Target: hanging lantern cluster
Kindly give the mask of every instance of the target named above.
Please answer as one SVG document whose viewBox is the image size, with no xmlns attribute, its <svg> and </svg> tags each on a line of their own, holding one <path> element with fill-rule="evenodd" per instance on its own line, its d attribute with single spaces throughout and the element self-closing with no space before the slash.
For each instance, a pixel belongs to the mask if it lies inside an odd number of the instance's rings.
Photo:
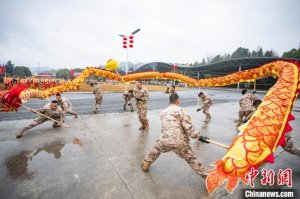
<svg viewBox="0 0 300 199">
<path fill-rule="evenodd" d="M 128 37 L 123 37 L 123 48 L 129 48 L 127 47 L 133 48 L 134 38 L 132 35 Z"/>
</svg>

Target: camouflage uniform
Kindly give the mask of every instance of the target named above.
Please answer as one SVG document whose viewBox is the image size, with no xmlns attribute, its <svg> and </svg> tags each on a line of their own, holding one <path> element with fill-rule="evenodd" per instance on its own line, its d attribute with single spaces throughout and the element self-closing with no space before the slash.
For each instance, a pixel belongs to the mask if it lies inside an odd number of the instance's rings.
<svg viewBox="0 0 300 199">
<path fill-rule="evenodd" d="M 178 155 L 178 156 L 186 161 L 195 172 L 197 174 L 203 177 L 207 176 L 206 175 L 206 170 L 204 166 L 200 162 L 194 154 L 189 144 L 190 138 L 197 139 L 200 137 L 200 131 L 194 129 L 190 116 L 186 114 L 184 110 L 180 107 L 175 105 L 171 105 L 165 109 L 161 112 L 160 117 L 162 128 L 162 134 L 155 144 L 153 148 L 146 157 L 144 161 L 148 162 L 150 164 L 158 158 L 161 153 L 172 151 Z"/>
<path fill-rule="evenodd" d="M 63 121 L 63 111 L 59 105 L 56 110 L 51 109 L 51 104 L 48 104 L 43 107 L 43 108 L 36 110 L 36 111 L 45 115 L 55 120 L 59 121 Z M 40 116 L 33 120 L 34 121 L 25 127 L 19 130 L 16 136 L 21 135 L 20 137 L 22 137 L 23 133 L 28 130 L 45 122 L 49 120 L 49 119 L 40 115 Z M 62 125 L 60 125 L 56 122 L 54 122 L 53 125 L 53 127 L 59 127 Z"/>
<path fill-rule="evenodd" d="M 169 91 L 169 96 L 171 96 L 173 94 L 177 94 L 177 93 L 173 87 L 171 87 L 171 89 Z"/>
<path fill-rule="evenodd" d="M 127 91 L 125 91 L 123 95 L 124 101 L 124 110 L 126 110 L 126 109 L 127 104 L 130 108 L 132 112 L 133 110 L 133 106 L 131 101 L 132 95 Z"/>
<path fill-rule="evenodd" d="M 204 105 L 200 108 L 203 109 L 203 113 L 207 116 L 206 117 L 205 121 L 208 121 L 211 117 L 210 112 L 209 114 L 209 109 L 212 104 L 212 101 L 209 95 L 205 93 L 202 93 L 204 94 L 200 96 L 199 99 L 202 100 L 203 104 Z"/>
<path fill-rule="evenodd" d="M 142 87 L 143 88 L 138 88 L 136 87 L 133 91 L 133 96 L 134 96 L 136 101 L 137 113 L 140 121 L 142 125 L 143 126 L 139 129 L 143 129 L 148 128 L 147 110 L 147 103 L 149 96 L 147 91 L 146 88 Z"/>
<path fill-rule="evenodd" d="M 93 89 L 93 92 L 95 96 L 95 105 L 93 111 L 95 113 L 97 112 L 102 102 L 103 97 L 103 93 L 101 89 L 99 84 L 94 84 L 93 87 L 94 91 Z"/>
<path fill-rule="evenodd" d="M 300 149 L 296 148 L 294 145 L 291 135 L 291 133 L 286 133 L 285 136 L 286 145 L 282 148 L 289 153 L 296 155 L 300 157 Z"/>
<path fill-rule="evenodd" d="M 58 100 L 58 103 L 60 107 L 61 107 L 64 112 L 75 116 L 76 117 L 77 117 L 77 113 L 72 110 L 72 104 L 67 98 L 63 97 L 61 97 L 61 100 Z"/>
<path fill-rule="evenodd" d="M 252 97 L 252 101 L 255 102 L 253 101 L 257 100 L 261 98 L 256 94 L 253 94 Z"/>
<path fill-rule="evenodd" d="M 252 102 L 253 98 L 253 95 L 248 93 L 247 93 L 243 95 L 239 102 L 240 106 L 239 114 L 239 118 L 238 125 L 242 123 L 243 121 L 243 117 L 248 118 L 249 115 L 254 111 Z"/>
</svg>

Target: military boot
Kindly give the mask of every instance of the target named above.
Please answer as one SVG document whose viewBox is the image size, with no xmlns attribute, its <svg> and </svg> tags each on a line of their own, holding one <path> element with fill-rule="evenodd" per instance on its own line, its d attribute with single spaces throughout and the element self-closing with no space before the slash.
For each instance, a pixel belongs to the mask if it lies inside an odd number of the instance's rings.
<svg viewBox="0 0 300 199">
<path fill-rule="evenodd" d="M 205 122 L 209 122 L 211 118 L 212 117 L 208 114 L 207 113 L 206 118 L 204 121 Z"/>
<path fill-rule="evenodd" d="M 152 162 L 151 162 L 144 160 L 143 159 L 142 166 L 142 170 L 146 172 L 149 171 L 150 166 Z"/>
<path fill-rule="evenodd" d="M 94 114 L 96 114 L 98 110 L 96 107 L 93 111 Z"/>
<path fill-rule="evenodd" d="M 25 129 L 21 129 L 17 132 L 16 137 L 16 138 L 20 138 L 24 136 L 23 135 L 25 131 Z"/>
<path fill-rule="evenodd" d="M 145 131 L 146 130 L 149 130 L 149 123 L 147 121 L 144 126 Z"/>
<path fill-rule="evenodd" d="M 141 130 L 145 129 L 145 124 L 143 122 L 142 124 L 139 128 L 139 130 Z"/>
<path fill-rule="evenodd" d="M 124 110 L 126 110 L 126 104 L 124 104 Z"/>
<path fill-rule="evenodd" d="M 56 127 L 61 127 L 61 125 L 56 122 L 54 122 L 52 126 L 55 128 Z"/>
</svg>

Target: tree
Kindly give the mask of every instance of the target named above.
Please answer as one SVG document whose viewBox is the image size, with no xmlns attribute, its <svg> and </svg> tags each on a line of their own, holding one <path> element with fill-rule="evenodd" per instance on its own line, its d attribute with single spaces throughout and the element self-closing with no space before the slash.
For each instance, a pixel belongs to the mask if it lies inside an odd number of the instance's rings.
<svg viewBox="0 0 300 199">
<path fill-rule="evenodd" d="M 254 49 L 251 54 L 251 57 L 257 57 L 257 53 Z"/>
<path fill-rule="evenodd" d="M 29 68 L 25 66 L 16 66 L 15 68 L 14 66 L 13 73 L 15 76 L 23 77 L 27 77 L 32 76 L 32 74 Z"/>
<path fill-rule="evenodd" d="M 194 66 L 200 66 L 200 63 L 197 61 L 195 61 L 193 65 Z"/>
<path fill-rule="evenodd" d="M 204 58 L 203 57 L 201 64 L 201 65 L 205 65 L 206 63 Z"/>
<path fill-rule="evenodd" d="M 237 48 L 235 52 L 232 53 L 231 57 L 232 59 L 237 58 L 250 57 L 250 53 L 248 48 L 244 48 L 240 47 L 238 48 Z"/>
<path fill-rule="evenodd" d="M 296 50 L 297 49 L 293 49 L 289 51 L 283 53 L 282 57 L 285 58 L 295 58 L 300 59 L 300 49 Z"/>
<path fill-rule="evenodd" d="M 56 77 L 59 78 L 69 79 L 71 76 L 70 70 L 65 68 L 66 69 L 61 69 L 56 72 Z"/>
<path fill-rule="evenodd" d="M 75 68 L 74 71 L 77 72 L 81 72 L 85 69 L 79 68 Z"/>
<path fill-rule="evenodd" d="M 259 47 L 258 51 L 257 52 L 257 57 L 263 57 L 264 55 L 262 47 Z"/>
<path fill-rule="evenodd" d="M 14 64 L 11 64 L 13 63 L 9 60 L 5 65 L 7 75 L 8 74 L 9 75 L 13 75 Z"/>
<path fill-rule="evenodd" d="M 211 63 L 214 63 L 222 61 L 222 56 L 220 55 L 216 55 L 216 56 L 212 58 Z"/>
<path fill-rule="evenodd" d="M 271 50 L 267 50 L 264 55 L 264 57 L 276 57 L 276 53 Z"/>
</svg>

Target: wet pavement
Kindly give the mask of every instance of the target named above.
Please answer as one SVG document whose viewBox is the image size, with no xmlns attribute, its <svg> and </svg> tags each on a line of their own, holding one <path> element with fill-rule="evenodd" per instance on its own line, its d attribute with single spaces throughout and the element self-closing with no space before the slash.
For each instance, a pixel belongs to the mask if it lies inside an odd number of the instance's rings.
<svg viewBox="0 0 300 199">
<path fill-rule="evenodd" d="M 146 173 L 141 170 L 141 161 L 154 144 L 160 133 L 160 127 L 159 114 L 161 109 L 149 111 L 148 116 L 150 123 L 150 129 L 147 133 L 138 130 L 139 124 L 136 112 L 110 113 L 91 115 L 80 115 L 78 119 L 69 116 L 67 122 L 72 128 L 52 128 L 52 123 L 48 122 L 26 132 L 23 138 L 16 140 L 14 135 L 18 129 L 29 123 L 31 119 L 4 121 L 0 122 L 0 188 L 1 198 L 138 198 L 214 198 L 241 198 L 241 185 L 232 196 L 221 190 L 217 191 L 213 196 L 209 196 L 206 190 L 204 181 L 192 171 L 188 164 L 173 153 L 162 154 L 158 160 L 151 166 L 150 172 Z M 234 120 L 237 119 L 238 106 L 237 101 L 239 93 L 222 92 L 218 90 L 208 90 L 214 97 L 221 99 L 221 97 L 231 96 L 231 102 L 226 101 L 214 104 L 210 110 L 213 118 L 209 124 L 203 123 L 204 115 L 196 111 L 196 107 L 192 103 L 184 109 L 191 115 L 194 125 L 201 130 L 202 134 L 222 143 L 229 145 L 236 136 L 236 132 Z M 300 186 L 300 158 L 289 154 L 278 147 L 274 164 L 266 164 L 265 169 L 293 168 L 293 184 L 295 188 Z M 191 146 L 197 156 L 204 165 L 210 168 L 209 164 L 221 158 L 227 150 L 214 145 L 201 143 L 196 140 L 191 140 Z M 296 146 L 300 147 L 300 127 L 299 122 L 300 112 L 292 111 L 297 120 L 291 122 L 293 129 L 293 136 Z M 184 91 L 191 92 L 193 96 L 197 91 Z M 259 184 L 259 179 L 254 182 Z"/>
<path fill-rule="evenodd" d="M 95 102 L 93 93 L 63 93 L 62 96 L 67 98 L 72 102 L 74 111 L 81 115 L 88 115 L 92 114 L 93 107 Z M 118 112 L 120 113 L 127 112 L 123 110 L 124 99 L 122 98 L 123 93 L 104 93 L 103 99 L 103 103 L 101 105 L 100 114 L 107 113 L 114 113 Z M 214 104 L 234 101 L 238 101 L 241 95 L 239 91 L 222 90 L 202 89 L 204 91 L 210 94 L 214 99 Z M 150 92 L 150 100 L 148 106 L 150 110 L 165 108 L 168 104 L 168 96 L 170 95 L 160 92 Z M 36 117 L 35 114 L 31 113 L 26 109 L 21 107 L 18 112 L 0 113 L 0 121 L 5 121 L 23 119 L 30 119 Z M 181 91 L 177 91 L 181 98 L 181 105 L 185 107 L 198 104 L 197 95 L 199 93 L 199 89 L 190 89 L 192 90 Z M 40 108 L 50 101 L 47 100 L 31 99 L 25 105 L 31 108 L 36 109 Z M 263 92 L 259 94 L 263 97 Z M 54 97 L 51 97 L 50 100 L 55 99 Z"/>
</svg>

